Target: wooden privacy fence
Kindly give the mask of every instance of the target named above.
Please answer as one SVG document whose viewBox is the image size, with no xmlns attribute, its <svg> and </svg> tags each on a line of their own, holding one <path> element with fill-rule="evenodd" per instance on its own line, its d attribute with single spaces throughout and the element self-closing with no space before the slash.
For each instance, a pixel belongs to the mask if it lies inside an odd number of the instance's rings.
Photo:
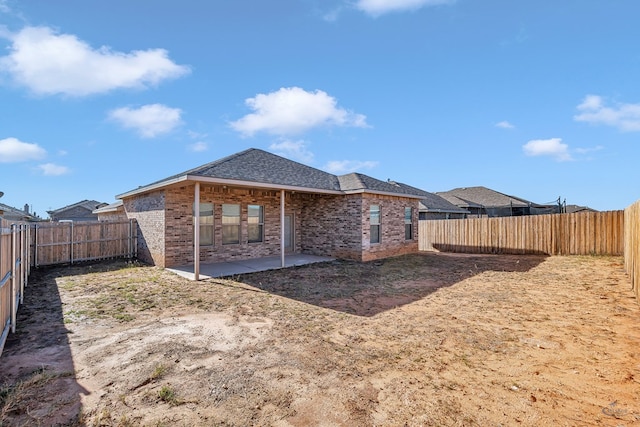
<svg viewBox="0 0 640 427">
<path fill-rule="evenodd" d="M 558 214 L 489 218 L 479 218 L 455 220 L 421 220 L 419 224 L 419 250 L 435 250 L 451 252 L 480 253 L 569 255 L 622 255 L 624 250 L 624 211 L 609 211 L 607 212 L 584 212 L 569 214 Z"/>
<path fill-rule="evenodd" d="M 94 222 L 73 222 L 35 223 L 32 235 L 32 258 L 34 267 L 50 265 L 114 258 L 134 258 L 137 254 L 137 227 L 134 219 L 124 221 Z"/>
<path fill-rule="evenodd" d="M 10 330 L 15 333 L 18 306 L 23 302 L 24 290 L 30 270 L 29 250 L 30 228 L 28 224 L 14 224 L 0 218 L 0 319 L 1 323 L 0 332 L 0 355 L 1 355 Z"/>
<path fill-rule="evenodd" d="M 625 217 L 625 222 L 624 255 L 625 269 L 631 280 L 632 288 L 636 296 L 636 299 L 640 300 L 640 293 L 638 288 L 640 287 L 640 200 L 625 209 L 624 213 Z"/>
</svg>

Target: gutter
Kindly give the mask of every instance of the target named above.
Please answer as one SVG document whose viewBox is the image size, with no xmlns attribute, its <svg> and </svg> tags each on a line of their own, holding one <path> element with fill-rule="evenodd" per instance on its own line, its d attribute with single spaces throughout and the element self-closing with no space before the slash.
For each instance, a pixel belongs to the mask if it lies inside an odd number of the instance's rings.
<svg viewBox="0 0 640 427">
<path fill-rule="evenodd" d="M 157 190 L 180 183 L 196 182 L 222 185 L 270 190 L 281 190 L 297 192 L 323 194 L 340 195 L 357 194 L 364 193 L 417 199 L 421 199 L 422 196 L 400 193 L 396 193 L 374 190 L 363 189 L 343 191 L 341 190 L 330 190 L 317 188 L 298 186 L 275 184 L 259 182 L 220 178 L 206 177 L 195 175 L 183 175 L 176 178 L 141 187 L 116 196 L 116 198 L 121 199 Z"/>
</svg>

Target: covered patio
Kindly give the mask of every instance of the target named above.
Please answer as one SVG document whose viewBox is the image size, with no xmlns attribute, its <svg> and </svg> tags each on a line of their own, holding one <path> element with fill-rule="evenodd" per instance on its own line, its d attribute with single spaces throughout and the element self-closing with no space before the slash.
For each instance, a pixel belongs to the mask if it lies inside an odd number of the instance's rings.
<svg viewBox="0 0 640 427">
<path fill-rule="evenodd" d="M 331 261 L 335 259 L 330 257 L 304 254 L 288 254 L 284 256 L 284 267 L 280 256 L 274 256 L 234 261 L 210 263 L 201 263 L 199 267 L 199 279 L 204 279 L 231 276 L 269 270 L 292 267 L 314 263 Z M 187 265 L 178 267 L 168 268 L 167 270 L 186 278 L 190 280 L 197 280 L 194 271 L 194 265 Z"/>
</svg>

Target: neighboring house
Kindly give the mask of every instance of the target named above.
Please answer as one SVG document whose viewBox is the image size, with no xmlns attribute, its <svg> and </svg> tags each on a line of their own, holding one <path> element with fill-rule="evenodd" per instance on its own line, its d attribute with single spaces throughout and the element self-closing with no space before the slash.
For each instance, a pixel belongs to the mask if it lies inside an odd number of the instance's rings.
<svg viewBox="0 0 640 427">
<path fill-rule="evenodd" d="M 93 214 L 97 216 L 98 221 L 122 221 L 127 220 L 127 216 L 124 210 L 124 206 L 122 200 L 115 201 L 116 202 L 102 206 L 92 211 Z"/>
<path fill-rule="evenodd" d="M 29 205 L 25 203 L 24 209 L 21 210 L 4 204 L 0 203 L 0 218 L 4 219 L 8 221 L 25 222 L 34 222 L 42 220 L 34 213 L 30 213 Z"/>
<path fill-rule="evenodd" d="M 458 188 L 448 191 L 435 193 L 451 203 L 470 212 L 469 217 L 493 217 L 514 216 L 533 215 L 559 212 L 559 205 L 540 205 L 524 199 L 509 195 L 481 186 L 469 187 Z"/>
<path fill-rule="evenodd" d="M 51 221 L 98 221 L 98 216 L 92 212 L 98 208 L 105 206 L 107 204 L 92 200 L 84 200 L 55 210 L 47 211 L 50 217 Z"/>
<path fill-rule="evenodd" d="M 599 212 L 596 210 L 585 206 L 573 205 L 565 205 L 564 210 L 565 213 L 589 212 Z"/>
<path fill-rule="evenodd" d="M 419 202 L 419 220 L 452 219 L 464 219 L 471 213 L 466 209 L 460 208 L 442 197 L 437 195 L 408 185 L 403 183 L 398 183 L 389 179 L 388 182 L 394 185 L 402 187 L 422 196 Z"/>
<path fill-rule="evenodd" d="M 418 251 L 418 205 L 422 195 L 358 173 L 337 176 L 258 149 L 249 149 L 119 195 L 128 218 L 136 218 L 138 226 L 138 258 L 162 267 L 180 266 L 199 263 L 256 258 L 293 253 L 304 253 L 365 261 Z"/>
</svg>

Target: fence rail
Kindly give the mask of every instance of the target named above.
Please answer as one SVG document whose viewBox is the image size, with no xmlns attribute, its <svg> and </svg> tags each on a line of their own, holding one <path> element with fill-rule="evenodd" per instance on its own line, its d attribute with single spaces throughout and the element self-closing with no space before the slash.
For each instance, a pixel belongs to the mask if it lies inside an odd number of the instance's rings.
<svg viewBox="0 0 640 427">
<path fill-rule="evenodd" d="M 607 212 L 583 212 L 571 214 L 555 214 L 513 217 L 481 218 L 454 220 L 421 220 L 419 226 L 419 250 L 437 250 L 451 252 L 482 253 L 567 255 L 622 255 L 624 251 L 625 211 L 609 211 Z"/>
<path fill-rule="evenodd" d="M 14 224 L 0 218 L 0 338 L 0 354 L 1 356 L 9 332 L 15 332 L 18 306 L 23 302 L 24 290 L 27 283 L 31 265 L 29 248 L 30 236 L 30 228 L 28 224 Z"/>
<path fill-rule="evenodd" d="M 128 220 L 124 221 L 88 222 L 35 223 L 32 241 L 32 247 L 33 265 L 37 267 L 41 266 L 70 263 L 93 260 L 125 257 L 132 258 L 137 255 L 137 229 L 135 220 Z"/>
<path fill-rule="evenodd" d="M 638 201 L 625 209 L 624 213 L 625 217 L 624 244 L 624 248 L 625 270 L 630 277 L 632 288 L 636 296 L 636 300 L 640 300 L 640 293 L 638 288 L 640 287 L 640 201 Z"/>
</svg>

